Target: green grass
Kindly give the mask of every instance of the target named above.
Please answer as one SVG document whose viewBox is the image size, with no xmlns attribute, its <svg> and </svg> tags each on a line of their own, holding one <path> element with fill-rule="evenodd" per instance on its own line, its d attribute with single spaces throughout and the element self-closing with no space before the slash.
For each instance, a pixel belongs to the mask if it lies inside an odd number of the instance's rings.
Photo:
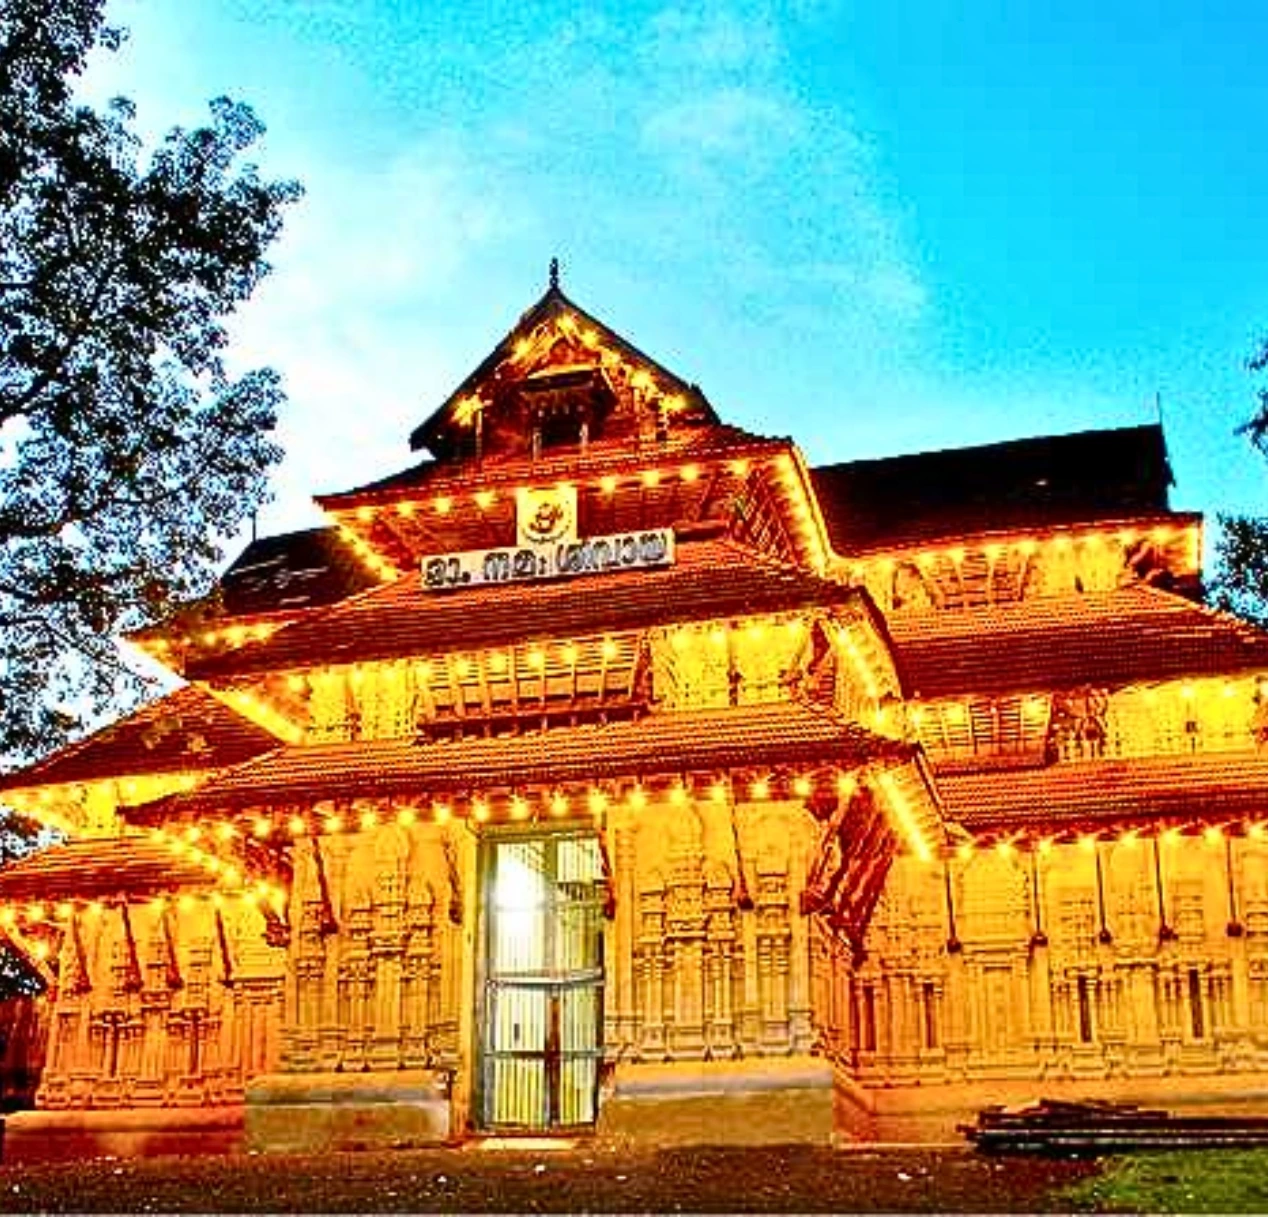
<svg viewBox="0 0 1268 1217">
<path fill-rule="evenodd" d="M 1103 1158 L 1100 1173 L 1084 1180 L 1064 1192 L 1060 1200 L 1076 1210 L 1169 1213 L 1268 1213 L 1268 1148 L 1248 1150 L 1198 1150 L 1146 1153 Z"/>
</svg>

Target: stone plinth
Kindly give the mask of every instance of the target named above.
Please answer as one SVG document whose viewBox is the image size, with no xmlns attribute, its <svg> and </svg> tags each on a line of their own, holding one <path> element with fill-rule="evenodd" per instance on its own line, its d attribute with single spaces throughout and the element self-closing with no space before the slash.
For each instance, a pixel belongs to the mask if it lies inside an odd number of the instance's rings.
<svg viewBox="0 0 1268 1217">
<path fill-rule="evenodd" d="M 817 1058 L 797 1057 L 743 1061 L 617 1066 L 612 1090 L 602 1103 L 597 1130 L 598 1137 L 625 1146 L 643 1146 L 800 1143 L 829 1144 L 833 1136 L 833 1073 L 829 1064 Z"/>
<path fill-rule="evenodd" d="M 5 1164 L 42 1162 L 107 1157 L 123 1158 L 166 1155 L 223 1154 L 240 1151 L 243 1143 L 243 1110 L 240 1105 L 197 1108 L 129 1108 L 94 1110 L 21 1111 L 4 1117 L 3 1160 Z"/>
<path fill-rule="evenodd" d="M 246 1096 L 246 1148 L 263 1152 L 305 1152 L 435 1145 L 451 1140 L 452 1128 L 448 1075 L 437 1071 L 413 1070 L 376 1073 L 329 1073 L 275 1074 L 262 1077 L 249 1084 Z"/>
</svg>

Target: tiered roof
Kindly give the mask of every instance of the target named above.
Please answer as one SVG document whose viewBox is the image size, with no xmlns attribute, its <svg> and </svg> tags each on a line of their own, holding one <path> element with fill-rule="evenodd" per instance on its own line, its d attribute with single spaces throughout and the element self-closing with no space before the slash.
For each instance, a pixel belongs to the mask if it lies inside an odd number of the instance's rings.
<svg viewBox="0 0 1268 1217">
<path fill-rule="evenodd" d="M 1268 634 L 1228 614 L 1206 608 L 1178 596 L 1143 584 L 1106 592 L 1043 596 L 1021 602 L 951 611 L 930 610 L 892 613 L 886 620 L 901 678 L 908 696 L 924 699 L 974 695 L 991 696 L 1094 686 L 1108 689 L 1137 683 L 1268 670 Z"/>
<path fill-rule="evenodd" d="M 55 901 L 74 898 L 88 900 L 119 895 L 141 896 L 182 887 L 207 887 L 209 880 L 206 871 L 194 862 L 175 855 L 161 844 L 136 835 L 111 839 L 93 839 L 51 846 L 0 868 L 0 902 Z"/>
<path fill-rule="evenodd" d="M 679 544 L 673 566 L 642 571 L 601 573 L 550 582 L 514 582 L 434 592 L 423 591 L 420 576 L 415 572 L 297 622 L 261 642 L 191 660 L 186 673 L 196 679 L 210 679 L 318 665 L 384 660 L 544 640 L 589 637 L 666 625 L 833 606 L 859 600 L 865 594 L 806 573 L 725 538 Z"/>
<path fill-rule="evenodd" d="M 188 686 L 143 707 L 118 722 L 56 752 L 28 768 L 0 776 L 0 791 L 183 771 L 215 769 L 236 764 L 274 748 L 278 739 L 230 710 L 200 689 Z"/>
<path fill-rule="evenodd" d="M 789 766 L 826 765 L 850 770 L 873 761 L 899 762 L 911 758 L 915 748 L 798 704 L 780 703 L 710 710 L 653 714 L 641 719 L 488 738 L 462 738 L 427 744 L 393 740 L 282 748 L 232 770 L 194 791 L 161 800 L 130 815 L 133 820 L 151 821 L 175 814 L 194 814 L 370 796 L 426 797 L 446 793 L 544 786 L 736 769 L 766 771 Z"/>
</svg>

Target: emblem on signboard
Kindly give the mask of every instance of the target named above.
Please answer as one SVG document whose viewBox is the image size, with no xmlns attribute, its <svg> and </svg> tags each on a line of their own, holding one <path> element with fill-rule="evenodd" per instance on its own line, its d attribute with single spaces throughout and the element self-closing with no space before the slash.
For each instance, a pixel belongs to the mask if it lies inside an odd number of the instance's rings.
<svg viewBox="0 0 1268 1217">
<path fill-rule="evenodd" d="M 575 541 L 577 537 L 577 492 L 575 486 L 561 485 L 544 489 L 518 489 L 517 494 L 517 524 L 518 544 L 522 546 L 540 546 L 554 543 Z"/>
</svg>

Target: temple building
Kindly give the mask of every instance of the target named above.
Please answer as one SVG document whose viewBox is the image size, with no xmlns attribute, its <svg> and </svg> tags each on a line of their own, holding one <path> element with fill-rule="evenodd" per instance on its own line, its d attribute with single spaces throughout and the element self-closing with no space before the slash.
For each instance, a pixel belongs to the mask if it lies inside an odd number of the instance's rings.
<svg viewBox="0 0 1268 1217">
<path fill-rule="evenodd" d="M 723 422 L 707 398 L 566 298 L 553 275 L 548 291 L 409 440 L 426 457 L 380 481 L 318 498 L 328 527 L 251 542 L 205 601 L 129 639 L 184 682 L 174 694 L 0 782 L 4 803 L 58 830 L 59 842 L 0 870 L 0 935 L 43 989 L 10 1024 L 0 1065 L 28 1108 L 7 1117 L 5 1155 L 424 1144 L 515 1133 L 594 1135 L 623 1143 L 940 1136 L 982 1102 L 1039 1095 L 1136 1096 L 1166 1104 L 1238 1099 L 1268 1082 L 1268 634 L 1201 604 L 1202 518 L 1169 507 L 1170 465 L 1156 424 L 811 468 L 792 439 L 760 437 Z"/>
</svg>

